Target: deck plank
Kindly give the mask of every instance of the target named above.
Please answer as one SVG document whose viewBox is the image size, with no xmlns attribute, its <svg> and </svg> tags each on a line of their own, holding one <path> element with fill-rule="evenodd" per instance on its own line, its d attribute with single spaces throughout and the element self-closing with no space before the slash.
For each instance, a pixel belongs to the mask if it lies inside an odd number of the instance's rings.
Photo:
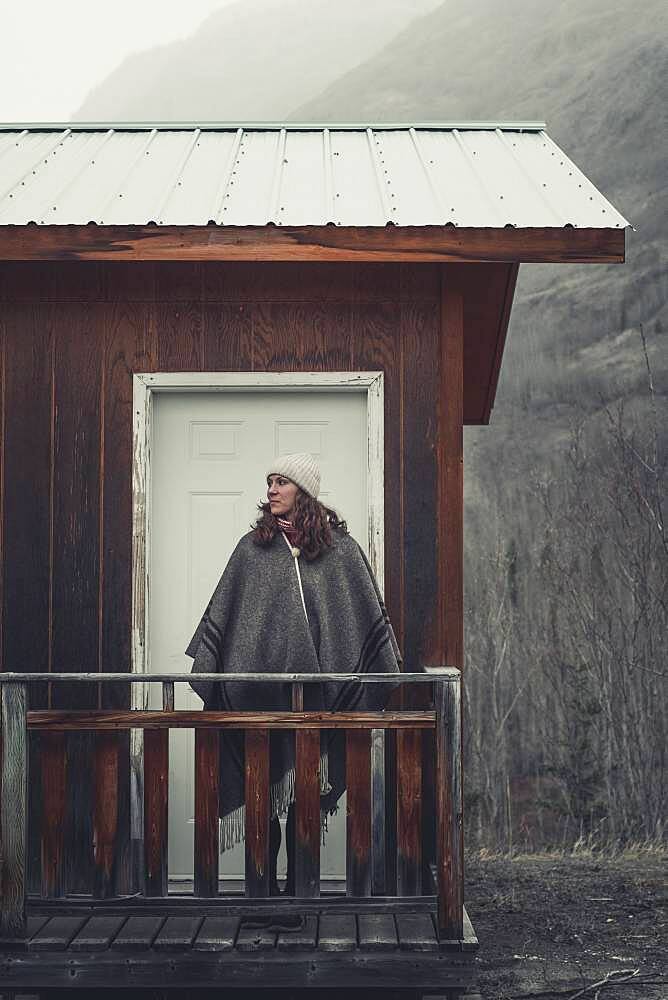
<svg viewBox="0 0 668 1000">
<path fill-rule="evenodd" d="M 209 916 L 205 918 L 195 939 L 192 946 L 195 951 L 206 951 L 227 952 L 233 950 L 236 938 L 239 921 L 239 917 L 235 915 L 225 915 L 223 916 Z"/>
<path fill-rule="evenodd" d="M 400 949 L 414 951 L 438 951 L 438 943 L 433 922 L 430 915 L 425 913 L 396 913 L 396 922 Z"/>
<path fill-rule="evenodd" d="M 38 933 L 45 924 L 49 918 L 47 915 L 41 914 L 29 914 L 27 917 L 27 924 L 26 939 L 29 940 Z"/>
<path fill-rule="evenodd" d="M 0 948 L 11 948 L 14 946 L 21 948 L 25 947 L 32 937 L 37 934 L 49 918 L 45 915 L 35 914 L 28 914 L 27 917 L 25 938 L 7 937 L 0 937 Z"/>
<path fill-rule="evenodd" d="M 168 917 L 155 940 L 152 946 L 158 950 L 187 950 L 191 948 L 204 919 L 200 916 L 185 916 L 173 915 Z"/>
<path fill-rule="evenodd" d="M 269 928 L 259 928 L 249 927 L 241 923 L 239 929 L 236 944 L 236 949 L 241 952 L 271 951 L 275 948 L 277 935 L 276 931 Z"/>
<path fill-rule="evenodd" d="M 335 914 L 329 913 L 320 915 L 318 934 L 318 949 L 324 951 L 348 951 L 355 950 L 357 946 L 357 935 L 355 914 Z"/>
<path fill-rule="evenodd" d="M 358 921 L 359 945 L 361 949 L 373 951 L 390 951 L 396 949 L 398 945 L 397 934 L 394 918 L 392 914 L 369 914 L 359 913 Z"/>
<path fill-rule="evenodd" d="M 78 952 L 106 950 L 118 933 L 122 925 L 126 919 L 126 915 L 113 915 L 101 914 L 91 916 L 70 943 L 69 949 Z"/>
<path fill-rule="evenodd" d="M 144 950 L 150 948 L 166 918 L 165 916 L 138 915 L 131 915 L 111 944 L 112 949 Z"/>
<path fill-rule="evenodd" d="M 86 921 L 87 917 L 83 916 L 55 916 L 50 918 L 31 939 L 27 946 L 29 950 L 41 949 L 46 950 L 65 950 Z"/>
<path fill-rule="evenodd" d="M 314 914 L 305 916 L 304 923 L 304 927 L 299 930 L 293 931 L 282 931 L 278 933 L 277 947 L 279 951 L 315 950 L 316 945 L 318 928 L 318 920 L 317 915 Z"/>
</svg>

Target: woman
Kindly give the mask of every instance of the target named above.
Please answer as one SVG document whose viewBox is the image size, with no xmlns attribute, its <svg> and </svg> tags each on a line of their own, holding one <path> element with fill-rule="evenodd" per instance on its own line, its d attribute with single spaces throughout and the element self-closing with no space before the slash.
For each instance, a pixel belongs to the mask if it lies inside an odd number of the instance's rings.
<svg viewBox="0 0 668 1000">
<path fill-rule="evenodd" d="M 261 513 L 254 527 L 238 541 L 185 653 L 194 658 L 192 672 L 271 673 L 396 672 L 401 668 L 401 655 L 377 584 L 365 554 L 335 511 L 319 502 L 320 472 L 311 454 L 299 453 L 277 457 L 266 472 L 268 502 L 257 505 Z M 271 892 L 277 895 L 276 861 L 280 844 L 279 816 L 287 812 L 288 860 L 287 894 L 294 894 L 292 853 L 295 768 L 294 731 L 270 730 Z M 221 851 L 242 840 L 244 829 L 244 732 L 221 730 L 220 811 L 222 822 Z M 218 684 L 194 681 L 190 684 L 209 710 L 291 710 L 291 685 L 265 682 Z M 376 710 L 385 706 L 392 684 L 330 683 L 304 684 L 304 710 Z M 326 830 L 326 816 L 336 811 L 337 802 L 345 788 L 345 741 L 343 731 L 321 731 L 320 767 L 321 823 Z"/>
</svg>

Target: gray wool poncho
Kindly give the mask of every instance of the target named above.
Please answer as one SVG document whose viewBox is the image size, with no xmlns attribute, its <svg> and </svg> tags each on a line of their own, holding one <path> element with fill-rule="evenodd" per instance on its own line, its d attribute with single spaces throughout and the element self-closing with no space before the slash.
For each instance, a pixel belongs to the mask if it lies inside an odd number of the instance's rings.
<svg viewBox="0 0 668 1000">
<path fill-rule="evenodd" d="M 299 555 L 301 590 L 294 554 L 280 531 L 266 547 L 255 544 L 253 530 L 240 537 L 185 652 L 194 659 L 191 672 L 280 673 L 398 672 L 403 661 L 374 574 L 363 550 L 351 535 L 332 526 L 332 547 L 310 561 Z M 221 852 L 239 842 L 244 837 L 244 731 L 220 730 L 220 782 Z M 203 701 L 205 709 L 231 711 L 291 710 L 291 684 L 233 682 L 225 685 L 193 680 L 190 685 Z M 304 685 L 304 710 L 382 710 L 395 684 L 332 683 Z M 293 731 L 270 731 L 270 816 L 283 815 L 294 798 L 295 767 Z M 322 730 L 320 764 L 321 822 L 323 829 L 345 787 L 345 731 Z"/>
</svg>

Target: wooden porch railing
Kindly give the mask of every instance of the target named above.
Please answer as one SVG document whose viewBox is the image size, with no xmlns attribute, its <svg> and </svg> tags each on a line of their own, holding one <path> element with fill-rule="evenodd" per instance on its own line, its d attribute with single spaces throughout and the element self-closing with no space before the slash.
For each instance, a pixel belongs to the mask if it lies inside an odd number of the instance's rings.
<svg viewBox="0 0 668 1000">
<path fill-rule="evenodd" d="M 292 712 L 251 712 L 175 711 L 174 684 L 192 680 L 193 674 L 63 673 L 0 673 L 2 706 L 0 819 L 2 872 L 0 910 L 0 936 L 21 938 L 26 931 L 26 881 L 28 777 L 27 730 L 39 730 L 43 812 L 48 819 L 42 826 L 42 900 L 63 898 L 64 812 L 66 781 L 66 731 L 95 731 L 93 827 L 95 873 L 94 900 L 114 900 L 112 878 L 118 811 L 119 731 L 144 730 L 144 894 L 131 903 L 167 901 L 168 739 L 170 728 L 195 729 L 194 894 L 169 894 L 169 906 L 230 903 L 231 896 L 218 891 L 218 807 L 219 731 L 225 727 L 245 731 L 245 897 L 232 897 L 241 906 L 264 900 L 271 910 L 326 902 L 320 895 L 319 729 L 345 728 L 347 785 L 346 892 L 338 900 L 350 904 L 381 903 L 391 911 L 408 901 L 435 906 L 440 938 L 451 940 L 463 937 L 463 901 L 460 670 L 435 666 L 419 674 L 197 674 L 197 681 L 292 683 Z M 269 898 L 269 730 L 295 729 L 296 751 L 295 898 Z M 47 710 L 27 711 L 27 685 L 37 680 L 58 683 L 161 683 L 163 710 L 87 711 Z M 303 712 L 303 685 L 334 682 L 433 684 L 433 709 L 416 711 L 345 712 Z M 397 896 L 373 894 L 372 843 L 380 844 L 378 828 L 385 820 L 383 802 L 373 802 L 374 774 L 381 760 L 373 744 L 378 733 L 396 730 L 396 822 Z M 434 822 L 436 884 L 423 886 L 422 829 Z M 434 817 L 422 801 L 422 774 L 425 767 L 434 775 Z M 422 733 L 427 729 L 436 737 L 423 745 L 434 748 L 433 761 L 423 751 Z"/>
</svg>

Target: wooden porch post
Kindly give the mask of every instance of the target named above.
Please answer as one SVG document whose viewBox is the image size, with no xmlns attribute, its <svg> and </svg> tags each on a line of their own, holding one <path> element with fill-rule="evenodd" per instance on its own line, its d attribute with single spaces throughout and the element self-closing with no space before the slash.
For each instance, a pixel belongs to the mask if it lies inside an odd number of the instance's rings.
<svg viewBox="0 0 668 1000">
<path fill-rule="evenodd" d="M 464 412 L 464 292 L 470 264 L 446 264 L 441 271 L 440 392 L 438 402 L 438 518 L 436 533 L 439 567 L 438 611 L 433 663 L 455 667 L 462 671 L 464 663 L 463 558 L 463 434 Z M 452 817 L 459 817 L 457 825 L 449 828 L 449 837 L 456 837 L 457 842 L 450 841 L 448 849 L 452 853 L 450 877 L 457 880 L 456 897 L 459 901 L 458 933 L 452 933 L 455 928 L 451 925 L 446 936 L 461 937 L 461 909 L 463 902 L 463 786 L 461 772 L 462 723 L 461 710 L 461 687 L 459 682 L 434 684 L 437 715 L 434 791 L 436 811 L 444 793 L 443 782 L 448 779 L 444 771 L 446 750 L 459 775 L 448 790 L 458 798 L 452 809 Z M 442 827 L 437 826 L 436 862 L 439 875 L 439 924 L 441 931 L 445 930 L 443 920 L 452 925 L 454 913 L 446 918 L 441 906 L 443 888 L 441 881 L 445 876 Z M 455 735 L 451 730 L 455 718 L 460 731 Z"/>
<path fill-rule="evenodd" d="M 27 684 L 22 682 L 9 682 L 1 684 L 2 709 L 1 713 L 2 727 L 1 741 L 2 761 L 0 808 L 2 872 L 0 910 L 0 936 L 7 938 L 22 938 L 26 932 L 26 899 L 25 870 L 27 845 L 26 836 L 28 773 L 27 738 Z"/>
<path fill-rule="evenodd" d="M 436 858 L 439 937 L 443 939 L 461 939 L 463 935 L 463 827 L 461 769 L 461 679 L 439 679 L 439 668 L 425 668 L 434 678 L 434 697 L 436 716 L 435 801 L 436 813 Z"/>
</svg>

